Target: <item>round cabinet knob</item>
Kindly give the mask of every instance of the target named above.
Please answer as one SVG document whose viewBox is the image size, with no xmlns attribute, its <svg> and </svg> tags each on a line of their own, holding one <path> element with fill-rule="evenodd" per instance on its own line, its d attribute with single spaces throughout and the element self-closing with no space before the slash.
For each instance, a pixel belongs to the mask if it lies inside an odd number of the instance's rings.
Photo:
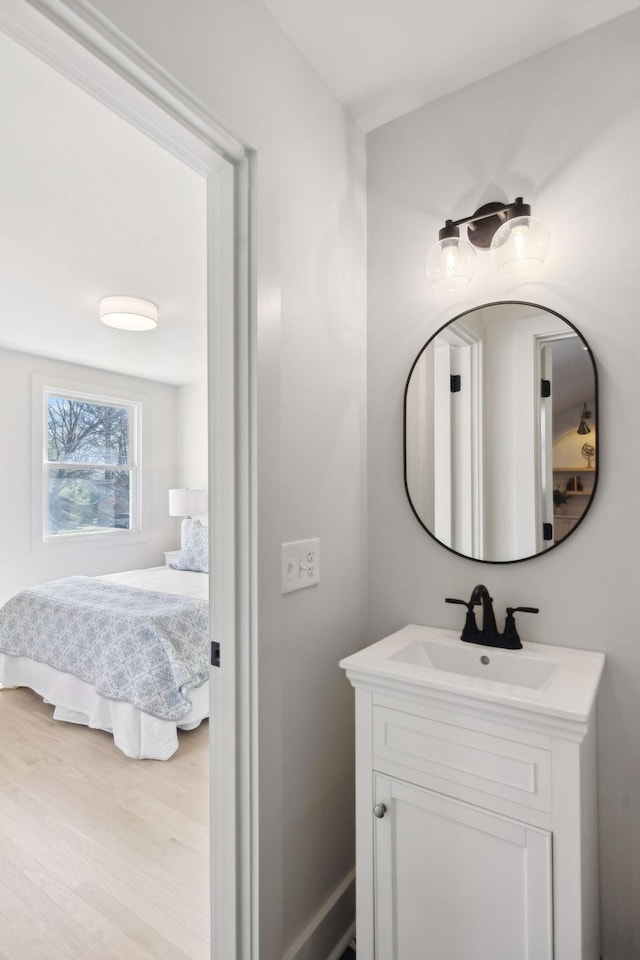
<svg viewBox="0 0 640 960">
<path fill-rule="evenodd" d="M 373 812 L 376 817 L 380 819 L 384 817 L 387 810 L 386 804 L 382 803 L 377 803 L 373 808 Z"/>
</svg>

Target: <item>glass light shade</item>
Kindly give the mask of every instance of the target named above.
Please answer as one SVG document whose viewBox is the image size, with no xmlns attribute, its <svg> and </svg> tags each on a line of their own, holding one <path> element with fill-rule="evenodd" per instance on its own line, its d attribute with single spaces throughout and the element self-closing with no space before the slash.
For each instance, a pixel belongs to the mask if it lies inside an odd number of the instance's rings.
<svg viewBox="0 0 640 960">
<path fill-rule="evenodd" d="M 169 515 L 173 516 L 190 517 L 203 515 L 207 513 L 207 495 L 206 490 L 202 489 L 188 488 L 169 489 Z"/>
<path fill-rule="evenodd" d="M 428 251 L 425 262 L 425 275 L 430 284 L 439 289 L 454 290 L 468 285 L 475 271 L 476 263 L 476 254 L 474 248 L 467 240 L 456 237 L 447 237 L 435 243 Z"/>
<path fill-rule="evenodd" d="M 496 266 L 499 272 L 512 273 L 525 273 L 540 267 L 544 261 L 548 252 L 550 240 L 549 232 L 542 222 L 529 216 L 522 216 L 508 220 L 498 228 L 492 240 L 490 249 Z"/>
<path fill-rule="evenodd" d="M 119 329 L 130 331 L 148 331 L 156 328 L 158 323 L 158 310 L 156 304 L 144 299 L 126 296 L 108 296 L 100 300 L 99 307 L 100 320 L 107 325 Z"/>
</svg>

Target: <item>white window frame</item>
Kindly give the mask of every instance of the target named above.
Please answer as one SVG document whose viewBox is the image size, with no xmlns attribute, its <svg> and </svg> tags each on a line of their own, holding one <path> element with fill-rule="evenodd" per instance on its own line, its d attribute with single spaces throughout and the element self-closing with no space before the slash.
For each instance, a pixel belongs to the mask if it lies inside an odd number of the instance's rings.
<svg viewBox="0 0 640 960">
<path fill-rule="evenodd" d="M 33 375 L 34 440 L 33 447 L 33 549 L 50 547 L 55 544 L 80 544 L 89 541 L 100 541 L 104 544 L 120 545 L 143 541 L 145 537 L 145 488 L 147 483 L 144 470 L 145 456 L 143 441 L 143 424 L 145 397 L 125 391 L 102 392 L 94 386 Z M 130 411 L 129 432 L 129 463 L 116 467 L 131 471 L 130 500 L 130 525 L 128 529 L 116 528 L 98 531 L 82 531 L 60 534 L 49 534 L 49 512 L 48 481 L 50 469 L 64 467 L 72 469 L 113 469 L 113 464 L 90 464 L 61 461 L 49 461 L 48 456 L 48 401 L 51 396 L 111 406 L 127 407 Z"/>
</svg>

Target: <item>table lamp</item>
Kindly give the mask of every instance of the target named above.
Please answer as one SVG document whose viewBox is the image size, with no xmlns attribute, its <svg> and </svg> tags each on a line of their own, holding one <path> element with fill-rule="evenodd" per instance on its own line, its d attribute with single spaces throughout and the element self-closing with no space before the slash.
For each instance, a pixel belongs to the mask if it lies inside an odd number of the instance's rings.
<svg viewBox="0 0 640 960">
<path fill-rule="evenodd" d="M 187 520 L 199 515 L 207 514 L 207 493 L 205 489 L 183 488 L 169 489 L 169 515 L 183 517 L 181 528 L 181 547 L 183 546 L 187 523 Z"/>
</svg>

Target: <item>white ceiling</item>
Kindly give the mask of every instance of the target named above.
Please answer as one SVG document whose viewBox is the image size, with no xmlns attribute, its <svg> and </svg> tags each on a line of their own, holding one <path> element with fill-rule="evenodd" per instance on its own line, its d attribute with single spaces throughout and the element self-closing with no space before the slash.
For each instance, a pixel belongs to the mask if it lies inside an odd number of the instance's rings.
<svg viewBox="0 0 640 960">
<path fill-rule="evenodd" d="M 366 132 L 415 108 L 443 96 L 638 7 L 637 0 L 434 0 L 263 0 L 287 34 Z"/>
<path fill-rule="evenodd" d="M 204 179 L 0 32 L 0 111 L 3 145 L 0 158 L 0 346 L 176 384 L 195 382 L 206 374 L 206 189 Z M 98 300 L 109 294 L 130 294 L 151 300 L 159 307 L 159 327 L 150 333 L 130 333 L 107 328 L 98 321 Z"/>
</svg>

